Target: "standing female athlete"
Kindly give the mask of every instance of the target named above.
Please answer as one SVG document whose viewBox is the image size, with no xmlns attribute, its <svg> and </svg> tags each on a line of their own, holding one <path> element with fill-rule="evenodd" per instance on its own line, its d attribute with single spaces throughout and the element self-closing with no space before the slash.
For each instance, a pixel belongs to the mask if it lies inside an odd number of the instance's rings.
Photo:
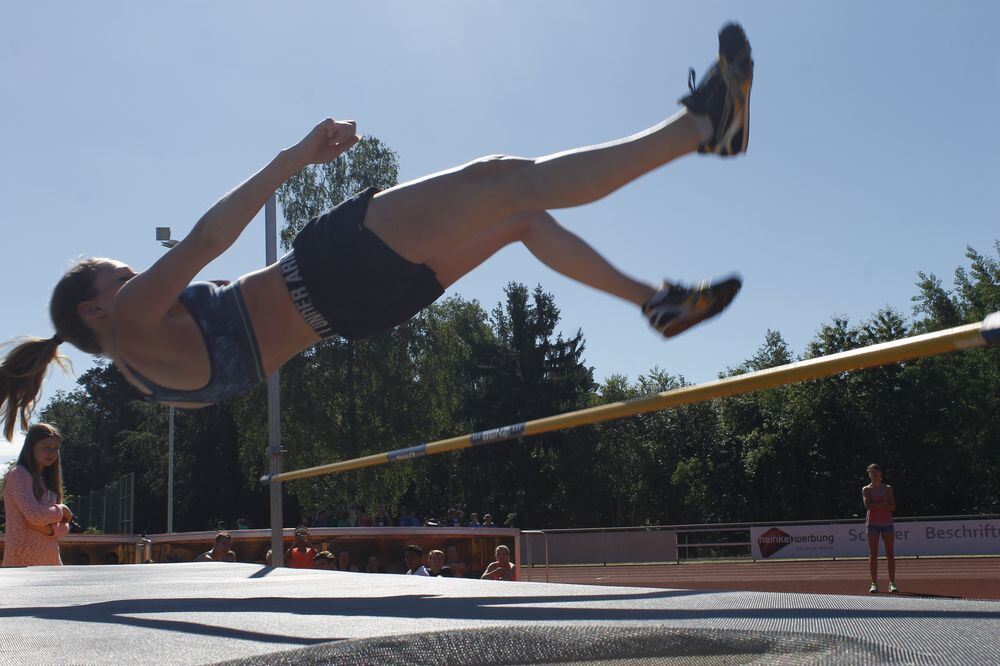
<svg viewBox="0 0 1000 666">
<path fill-rule="evenodd" d="M 64 340 L 86 352 L 111 359 L 127 380 L 150 399 L 188 408 L 214 403 L 246 392 L 292 357 L 332 334 L 355 340 L 381 332 L 407 320 L 439 297 L 446 288 L 507 244 L 519 241 L 555 271 L 640 306 L 652 326 L 669 338 L 724 310 L 742 286 L 737 277 L 689 288 L 666 283 L 656 288 L 620 273 L 579 238 L 562 228 L 546 211 L 593 202 L 665 163 L 694 151 L 729 156 L 746 151 L 749 131 L 749 100 L 753 71 L 750 46 L 741 27 L 730 23 L 719 32 L 719 57 L 696 87 L 691 76 L 681 112 L 655 126 L 624 139 L 532 159 L 493 155 L 380 192 L 365 190 L 308 223 L 293 241 L 293 250 L 274 265 L 243 276 L 227 286 L 190 282 L 196 274 L 232 245 L 263 204 L 285 180 L 307 165 L 331 162 L 359 141 L 354 122 L 328 119 L 213 206 L 184 239 L 140 275 L 125 264 L 111 259 L 88 259 L 74 266 L 56 286 L 49 306 L 56 333 L 48 339 L 33 339 L 14 348 L 0 367 L 5 436 L 10 440 L 16 422 L 27 423 L 48 365 L 59 357 L 57 347 Z"/>
<path fill-rule="evenodd" d="M 895 509 L 895 500 L 892 487 L 882 481 L 883 474 L 880 467 L 873 463 L 867 469 L 871 483 L 863 487 L 863 501 L 867 510 L 866 519 L 867 538 L 870 552 L 869 560 L 871 579 L 870 594 L 878 593 L 877 576 L 877 565 L 880 534 L 884 542 L 889 580 L 888 592 L 893 593 L 899 592 L 895 582 L 894 539 L 895 533 L 892 513 Z"/>
</svg>

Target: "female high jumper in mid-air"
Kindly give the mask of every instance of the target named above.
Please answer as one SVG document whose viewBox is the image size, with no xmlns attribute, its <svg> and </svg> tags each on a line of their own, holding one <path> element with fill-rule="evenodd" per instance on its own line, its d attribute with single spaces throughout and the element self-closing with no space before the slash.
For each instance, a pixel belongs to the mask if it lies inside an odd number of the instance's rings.
<svg viewBox="0 0 1000 666">
<path fill-rule="evenodd" d="M 665 283 L 658 288 L 622 274 L 579 238 L 560 226 L 546 211 L 592 203 L 664 163 L 696 151 L 731 157 L 747 149 L 753 63 L 749 44 L 741 27 L 730 23 L 719 32 L 719 56 L 696 87 L 692 76 L 680 111 L 660 124 L 627 138 L 532 159 L 494 155 L 378 192 L 368 188 L 309 222 L 295 238 L 292 251 L 276 263 L 220 287 L 211 283 L 189 283 L 206 265 L 228 249 L 278 186 L 305 166 L 333 161 L 359 141 L 354 121 L 326 120 L 215 204 L 184 239 L 142 274 L 116 260 L 96 258 L 80 261 L 60 279 L 51 297 L 50 312 L 56 333 L 51 338 L 31 339 L 13 348 L 0 367 L 4 434 L 10 439 L 18 419 L 25 428 L 46 371 L 64 340 L 84 351 L 111 359 L 129 382 L 150 399 L 189 408 L 218 402 L 246 392 L 296 354 L 329 336 L 357 339 L 383 332 L 407 320 L 436 300 L 450 285 L 505 246 L 519 240 L 544 263 L 561 274 L 638 305 L 654 328 L 669 338 L 724 310 L 742 286 L 737 277 L 690 287 Z"/>
</svg>

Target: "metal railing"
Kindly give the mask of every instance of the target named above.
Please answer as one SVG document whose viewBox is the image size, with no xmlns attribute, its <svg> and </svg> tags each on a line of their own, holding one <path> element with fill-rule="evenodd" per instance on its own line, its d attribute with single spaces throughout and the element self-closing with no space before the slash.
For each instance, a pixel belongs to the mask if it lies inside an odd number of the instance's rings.
<svg viewBox="0 0 1000 666">
<path fill-rule="evenodd" d="M 691 549 L 706 548 L 720 549 L 733 548 L 750 549 L 752 545 L 750 538 L 750 527 L 714 528 L 695 528 L 684 530 L 677 530 L 677 555 L 676 562 L 678 563 L 683 559 L 697 559 L 691 557 Z M 692 543 L 688 540 L 692 534 L 707 533 L 735 533 L 746 533 L 746 541 L 713 541 Z M 682 549 L 685 557 L 680 557 Z M 681 536 L 685 537 L 682 544 Z"/>
<path fill-rule="evenodd" d="M 134 501 L 134 473 L 129 473 L 100 489 L 75 498 L 68 504 L 73 513 L 76 521 L 84 529 L 93 528 L 107 534 L 131 534 L 133 529 Z"/>
<path fill-rule="evenodd" d="M 529 535 L 541 535 L 543 538 L 545 558 L 545 582 L 549 583 L 549 560 L 548 537 L 544 530 L 522 530 L 521 535 L 525 537 L 526 566 L 530 569 L 533 567 Z"/>
<path fill-rule="evenodd" d="M 652 531 L 671 531 L 677 535 L 676 554 L 669 559 L 679 564 L 682 560 L 695 559 L 690 554 L 692 549 L 706 548 L 717 549 L 737 548 L 746 549 L 748 553 L 737 555 L 754 561 L 751 548 L 752 544 L 749 537 L 751 528 L 860 523 L 864 517 L 857 516 L 850 518 L 824 519 L 793 521 L 764 521 L 725 523 L 715 523 L 599 528 L 574 528 L 531 530 L 523 530 L 525 553 L 525 566 L 530 569 L 540 566 L 545 566 L 545 580 L 549 583 L 549 536 L 565 534 L 645 532 Z M 947 515 L 896 517 L 894 523 L 904 523 L 920 521 L 985 520 L 1000 519 L 1000 514 L 975 514 L 971 515 Z M 702 538 L 691 541 L 692 535 L 741 533 L 746 533 L 746 540 L 730 541 L 707 541 Z M 534 563 L 531 546 L 532 537 L 542 536 L 544 547 L 544 562 Z"/>
</svg>

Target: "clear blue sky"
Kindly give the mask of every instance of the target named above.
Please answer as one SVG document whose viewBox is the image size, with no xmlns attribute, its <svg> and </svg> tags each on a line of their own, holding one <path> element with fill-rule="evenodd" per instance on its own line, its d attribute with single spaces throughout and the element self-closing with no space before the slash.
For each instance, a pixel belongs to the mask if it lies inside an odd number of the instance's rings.
<svg viewBox="0 0 1000 666">
<path fill-rule="evenodd" d="M 597 379 L 619 372 L 635 377 L 655 366 L 700 382 L 752 355 L 769 327 L 780 331 L 797 353 L 834 313 L 857 321 L 886 305 L 908 313 L 917 270 L 935 272 L 949 281 L 967 243 L 986 251 L 1000 234 L 997 211 L 1000 66 L 995 45 L 1000 3 L 621 2 L 373 2 L 7 3 L 0 29 L 0 199 L 3 203 L 0 278 L 6 289 L 0 339 L 53 333 L 46 311 L 52 286 L 74 258 L 93 255 L 119 258 L 141 271 L 163 251 L 154 240 L 154 226 L 169 226 L 181 236 L 215 200 L 326 116 L 357 119 L 360 131 L 377 136 L 399 153 L 402 181 L 494 152 L 534 156 L 627 135 L 674 113 L 691 65 L 702 73 L 715 52 L 717 28 L 729 17 L 742 21 L 752 42 L 756 66 L 749 155 L 734 161 L 692 156 L 647 176 L 599 203 L 556 214 L 614 262 L 639 277 L 695 280 L 739 269 L 746 281 L 742 296 L 721 319 L 668 343 L 651 332 L 634 308 L 552 274 L 521 248 L 508 249 L 448 291 L 493 306 L 509 280 L 542 285 L 556 296 L 566 332 L 582 327 Z M 229 252 L 206 269 L 202 277 L 230 278 L 257 268 L 264 259 L 262 214 Z M 41 401 L 75 386 L 74 378 L 53 374 Z M 90 367 L 90 358 L 66 346 L 78 374 Z M 17 451 L 4 443 L 0 460 Z"/>
</svg>

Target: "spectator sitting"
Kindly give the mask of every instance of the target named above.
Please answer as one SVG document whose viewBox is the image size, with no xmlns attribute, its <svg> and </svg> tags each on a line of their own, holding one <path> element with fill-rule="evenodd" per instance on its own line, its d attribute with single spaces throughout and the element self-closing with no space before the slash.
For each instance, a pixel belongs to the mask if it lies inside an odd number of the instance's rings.
<svg viewBox="0 0 1000 666">
<path fill-rule="evenodd" d="M 378 513 L 374 522 L 376 527 L 388 527 L 392 526 L 393 522 L 391 518 L 384 507 L 379 507 Z"/>
<path fill-rule="evenodd" d="M 366 573 L 386 573 L 386 570 L 379 564 L 377 556 L 371 555 L 367 558 L 366 569 Z"/>
<path fill-rule="evenodd" d="M 461 527 L 461 520 L 464 516 L 464 512 L 460 510 L 456 509 L 448 509 L 447 527 Z"/>
<path fill-rule="evenodd" d="M 482 527 L 487 528 L 495 528 L 496 526 L 492 519 L 492 515 L 490 513 L 486 513 L 483 518 Z"/>
<path fill-rule="evenodd" d="M 470 519 L 467 525 L 470 528 L 477 528 L 481 527 L 478 517 L 478 513 L 470 513 Z"/>
<path fill-rule="evenodd" d="M 422 559 L 423 551 L 418 545 L 408 545 L 404 551 L 404 560 L 407 570 L 405 575 L 429 576 L 429 572 L 422 564 Z"/>
<path fill-rule="evenodd" d="M 453 577 L 453 573 L 450 568 L 445 563 L 445 555 L 443 551 L 439 550 L 431 550 L 428 555 L 429 567 L 430 567 L 428 572 L 430 576 L 435 577 L 439 576 L 444 577 Z"/>
<path fill-rule="evenodd" d="M 213 561 L 222 562 L 236 562 L 236 553 L 230 549 L 231 539 L 231 535 L 225 531 L 219 531 L 216 536 L 213 548 L 197 556 L 194 560 L 196 562 L 209 562 Z"/>
<path fill-rule="evenodd" d="M 237 518 L 237 530 L 245 530 L 250 529 L 250 525 L 245 517 Z"/>
<path fill-rule="evenodd" d="M 372 518 L 368 515 L 364 508 L 358 506 L 357 512 L 357 516 L 356 527 L 373 527 L 373 522 Z"/>
<path fill-rule="evenodd" d="M 336 568 L 334 555 L 329 551 L 321 551 L 315 555 L 313 559 L 314 561 L 313 568 L 324 570 L 333 570 Z"/>
<path fill-rule="evenodd" d="M 504 527 L 511 529 L 517 529 L 516 522 L 517 513 L 509 513 L 504 521 Z"/>
<path fill-rule="evenodd" d="M 453 544 L 446 547 L 446 565 L 452 573 L 454 577 L 465 577 L 468 567 L 466 560 L 460 559 L 457 547 Z"/>
<path fill-rule="evenodd" d="M 309 539 L 309 531 L 307 527 L 303 526 L 299 526 L 294 533 L 294 541 L 293 546 L 286 551 L 284 560 L 287 567 L 308 569 L 314 567 L 314 561 L 317 551 L 310 546 Z"/>
<path fill-rule="evenodd" d="M 397 525 L 403 527 L 411 527 L 411 520 L 414 519 L 413 512 L 404 508 L 401 508 Z"/>
<path fill-rule="evenodd" d="M 317 513 L 312 522 L 314 527 L 330 527 L 331 525 L 329 517 L 329 513 L 325 510 L 321 510 L 317 512 Z"/>
<path fill-rule="evenodd" d="M 510 560 L 510 555 L 508 547 L 504 545 L 498 545 L 495 551 L 496 560 L 488 565 L 486 570 L 481 577 L 483 579 L 512 581 L 516 580 L 516 571 Z"/>
<path fill-rule="evenodd" d="M 340 549 L 337 554 L 337 557 L 335 569 L 341 571 L 358 572 L 358 568 L 350 564 L 350 552 L 346 549 Z"/>
</svg>

